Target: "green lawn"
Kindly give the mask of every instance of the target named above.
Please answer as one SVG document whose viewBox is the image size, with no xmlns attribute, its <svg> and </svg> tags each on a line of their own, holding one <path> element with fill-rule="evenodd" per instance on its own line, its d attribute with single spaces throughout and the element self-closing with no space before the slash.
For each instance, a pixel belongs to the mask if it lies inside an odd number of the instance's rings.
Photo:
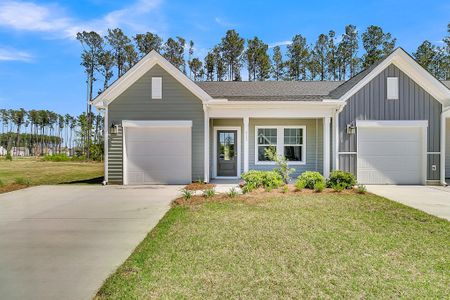
<svg viewBox="0 0 450 300">
<path fill-rule="evenodd" d="M 15 189 L 21 187 L 14 184 L 17 178 L 22 178 L 30 181 L 31 185 L 55 184 L 77 182 L 101 181 L 101 177 L 103 176 L 103 163 L 83 162 L 50 162 L 32 158 L 17 158 L 12 161 L 0 160 L 0 179 L 3 183 L 4 186 L 0 188 L 0 192 L 3 192 Z"/>
<path fill-rule="evenodd" d="M 450 293 L 450 223 L 432 216 L 374 195 L 312 194 L 304 193 L 298 196 L 284 196 L 268 195 L 266 200 L 252 201 L 218 201 L 189 206 L 174 206 L 129 258 L 105 283 L 96 296 L 100 299 L 133 299 L 166 298 L 202 299 L 215 298 L 373 298 L 446 298 Z"/>
</svg>

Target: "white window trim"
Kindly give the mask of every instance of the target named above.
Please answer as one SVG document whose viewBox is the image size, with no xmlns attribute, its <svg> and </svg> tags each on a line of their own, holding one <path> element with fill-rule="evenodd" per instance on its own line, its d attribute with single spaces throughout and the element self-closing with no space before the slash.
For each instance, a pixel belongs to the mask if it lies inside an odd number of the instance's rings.
<svg viewBox="0 0 450 300">
<path fill-rule="evenodd" d="M 306 134 L 306 125 L 286 125 L 284 126 L 255 126 L 255 144 L 254 148 L 255 165 L 276 165 L 276 163 L 272 161 L 258 161 L 258 129 L 277 129 L 277 143 L 276 147 L 279 154 L 284 154 L 284 129 L 303 129 L 303 144 L 301 144 L 302 148 L 302 153 L 303 161 L 295 162 L 297 161 L 288 161 L 288 165 L 306 165 L 306 147 L 307 143 Z"/>
<path fill-rule="evenodd" d="M 151 80 L 151 98 L 155 100 L 159 100 L 163 99 L 163 86 L 162 88 L 163 82 L 162 77 L 158 76 L 160 77 L 152 77 Z M 157 94 L 155 89 L 156 85 L 157 84 L 158 84 L 160 89 L 159 93 Z"/>
<path fill-rule="evenodd" d="M 386 82 L 386 96 L 387 100 L 399 100 L 399 78 L 397 77 L 387 77 Z M 391 95 L 395 93 L 395 95 Z"/>
</svg>

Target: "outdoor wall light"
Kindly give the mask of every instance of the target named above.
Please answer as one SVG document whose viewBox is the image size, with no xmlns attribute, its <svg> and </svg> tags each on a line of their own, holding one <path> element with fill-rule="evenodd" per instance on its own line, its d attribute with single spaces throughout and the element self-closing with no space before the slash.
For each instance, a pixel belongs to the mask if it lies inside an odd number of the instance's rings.
<svg viewBox="0 0 450 300">
<path fill-rule="evenodd" d="M 355 134 L 356 132 L 356 126 L 352 123 L 348 124 L 347 125 L 347 134 Z"/>
<path fill-rule="evenodd" d="M 120 124 L 115 124 L 114 121 L 111 125 L 110 129 L 110 133 L 116 135 L 120 132 L 119 131 Z"/>
</svg>

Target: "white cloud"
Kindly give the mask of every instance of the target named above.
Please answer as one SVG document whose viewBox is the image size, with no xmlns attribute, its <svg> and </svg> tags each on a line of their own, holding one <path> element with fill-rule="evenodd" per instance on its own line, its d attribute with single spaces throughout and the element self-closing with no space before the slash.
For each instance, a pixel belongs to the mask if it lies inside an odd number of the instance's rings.
<svg viewBox="0 0 450 300">
<path fill-rule="evenodd" d="M 83 30 L 94 30 L 100 33 L 105 33 L 107 28 L 123 27 L 133 30 L 157 30 L 148 28 L 146 23 L 150 20 L 157 21 L 161 28 L 164 24 L 156 14 L 153 18 L 148 18 L 149 14 L 155 13 L 163 0 L 137 0 L 133 3 L 126 6 L 126 8 L 112 11 L 103 16 L 95 19 L 85 20 L 80 20 L 70 16 L 60 6 L 54 5 L 39 5 L 32 2 L 13 0 L 6 0 L 0 4 L 0 27 L 5 27 L 20 31 L 41 32 L 49 34 L 50 37 L 63 38 L 75 38 L 76 33 Z"/>
<path fill-rule="evenodd" d="M 14 61 L 31 62 L 33 58 L 33 56 L 29 53 L 24 51 L 16 50 L 18 49 L 6 48 L 0 48 L 0 61 Z"/>
<path fill-rule="evenodd" d="M 284 46 L 292 44 L 292 41 L 288 40 L 284 41 L 275 42 L 269 45 L 269 48 L 273 48 L 277 46 Z"/>
<path fill-rule="evenodd" d="M 215 17 L 214 21 L 219 25 L 223 27 L 228 27 L 226 28 L 235 27 L 236 25 L 236 24 L 229 22 L 221 18 L 217 17 Z"/>
</svg>

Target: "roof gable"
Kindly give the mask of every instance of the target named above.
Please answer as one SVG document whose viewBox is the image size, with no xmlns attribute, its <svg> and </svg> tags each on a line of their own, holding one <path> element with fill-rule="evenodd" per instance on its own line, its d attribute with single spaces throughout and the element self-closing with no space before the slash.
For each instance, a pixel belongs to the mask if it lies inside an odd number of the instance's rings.
<svg viewBox="0 0 450 300">
<path fill-rule="evenodd" d="M 343 101 L 347 100 L 361 89 L 385 69 L 391 64 L 393 64 L 406 74 L 426 91 L 445 106 L 450 106 L 450 91 L 442 82 L 438 80 L 413 59 L 406 51 L 401 48 L 397 48 L 390 55 L 376 63 L 367 69 L 361 72 L 338 87 L 329 94 L 331 98 Z"/>
<path fill-rule="evenodd" d="M 209 95 L 183 73 L 170 63 L 158 53 L 154 50 L 145 56 L 121 77 L 118 79 L 104 91 L 94 99 L 93 99 L 91 103 L 98 108 L 103 108 L 107 106 L 139 79 L 157 64 L 166 71 L 196 96 L 203 102 L 208 102 L 213 98 Z"/>
</svg>

